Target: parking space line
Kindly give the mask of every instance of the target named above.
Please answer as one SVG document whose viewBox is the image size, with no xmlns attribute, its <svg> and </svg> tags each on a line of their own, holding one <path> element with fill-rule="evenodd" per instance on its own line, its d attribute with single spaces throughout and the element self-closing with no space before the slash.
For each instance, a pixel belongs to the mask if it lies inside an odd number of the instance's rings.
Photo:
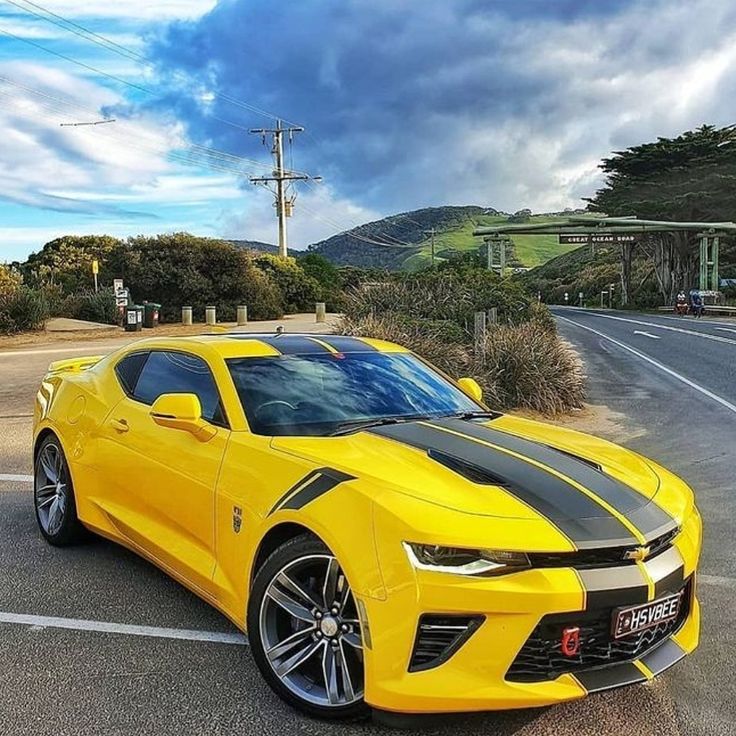
<svg viewBox="0 0 736 736">
<path fill-rule="evenodd" d="M 33 475 L 17 474 L 0 474 L 0 482 L 12 482 L 33 483 Z"/>
<path fill-rule="evenodd" d="M 49 628 L 104 633 L 205 642 L 243 646 L 249 644 L 244 634 L 135 625 L 80 619 L 31 615 L 6 612 L 0 612 L 0 623 L 16 624 L 41 629 Z"/>
</svg>

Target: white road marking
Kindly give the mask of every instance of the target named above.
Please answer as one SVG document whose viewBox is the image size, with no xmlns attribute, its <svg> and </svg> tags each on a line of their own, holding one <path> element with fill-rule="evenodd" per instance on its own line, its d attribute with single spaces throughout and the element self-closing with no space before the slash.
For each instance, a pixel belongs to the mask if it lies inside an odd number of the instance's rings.
<svg viewBox="0 0 736 736">
<path fill-rule="evenodd" d="M 642 335 L 653 339 L 659 340 L 660 336 L 655 335 L 651 334 L 648 332 L 644 331 L 634 330 L 634 334 Z"/>
<path fill-rule="evenodd" d="M 48 628 L 104 633 L 205 642 L 244 646 L 248 643 L 247 639 L 243 634 L 146 626 L 135 625 L 80 619 L 44 616 L 6 612 L 0 612 L 0 623 L 22 625 L 32 627 L 32 630 L 42 630 Z"/>
<path fill-rule="evenodd" d="M 736 406 L 732 403 L 676 372 L 661 363 L 633 348 L 609 336 L 604 333 L 565 317 L 557 315 L 557 318 L 562 320 L 582 329 L 589 331 L 631 353 L 667 374 L 711 399 L 736 414 Z"/>
<path fill-rule="evenodd" d="M 33 483 L 33 475 L 11 474 L 0 474 L 0 482 L 12 482 Z"/>
<path fill-rule="evenodd" d="M 736 340 L 724 337 L 686 329 L 673 327 L 665 325 L 609 315 L 596 312 L 589 312 L 592 316 L 633 324 L 681 333 L 723 343 L 736 345 Z"/>
<path fill-rule="evenodd" d="M 736 334 L 736 329 L 720 327 L 715 327 L 714 329 L 721 331 L 723 331 Z"/>
</svg>

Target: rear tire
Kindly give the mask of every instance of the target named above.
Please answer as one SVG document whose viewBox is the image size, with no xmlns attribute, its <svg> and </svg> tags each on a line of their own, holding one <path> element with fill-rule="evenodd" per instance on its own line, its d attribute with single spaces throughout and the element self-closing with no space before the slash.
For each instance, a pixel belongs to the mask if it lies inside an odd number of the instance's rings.
<svg viewBox="0 0 736 736">
<path fill-rule="evenodd" d="M 362 720 L 371 712 L 364 700 L 364 666 L 360 624 L 351 589 L 337 559 L 318 538 L 305 534 L 284 543 L 271 554 L 256 574 L 248 604 L 247 628 L 254 659 L 269 686 L 287 703 L 310 716 L 332 720 Z"/>
<path fill-rule="evenodd" d="M 80 542 L 85 535 L 85 530 L 78 519 L 71 476 L 65 456 L 58 438 L 54 435 L 50 435 L 42 441 L 36 456 L 34 466 L 34 504 L 37 522 L 41 533 L 47 542 L 55 546 L 67 546 Z"/>
</svg>

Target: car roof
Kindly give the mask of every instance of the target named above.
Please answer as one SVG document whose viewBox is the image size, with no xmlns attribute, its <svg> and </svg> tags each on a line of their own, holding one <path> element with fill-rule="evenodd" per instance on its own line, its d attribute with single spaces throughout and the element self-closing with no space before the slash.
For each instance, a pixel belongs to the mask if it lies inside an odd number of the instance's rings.
<svg viewBox="0 0 736 736">
<path fill-rule="evenodd" d="M 407 353 L 407 349 L 394 343 L 370 338 L 336 335 L 289 333 L 221 333 L 184 337 L 154 338 L 137 342 L 130 346 L 139 349 L 147 348 L 172 349 L 200 346 L 212 349 L 223 358 L 252 357 L 275 357 L 285 355 L 298 355 L 383 352 L 388 353 Z"/>
</svg>

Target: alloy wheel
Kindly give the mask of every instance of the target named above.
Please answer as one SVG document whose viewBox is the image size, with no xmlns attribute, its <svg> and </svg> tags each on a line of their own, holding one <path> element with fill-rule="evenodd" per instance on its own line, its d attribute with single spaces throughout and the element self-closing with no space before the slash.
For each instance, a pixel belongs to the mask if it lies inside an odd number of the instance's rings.
<svg viewBox="0 0 736 736">
<path fill-rule="evenodd" d="M 298 698 L 316 705 L 335 708 L 351 705 L 362 699 L 364 691 L 363 651 L 357 609 L 348 581 L 336 558 L 328 554 L 315 554 L 302 557 L 287 564 L 273 576 L 262 599 L 259 616 L 260 634 L 266 658 L 272 670 L 285 686 Z"/>
<path fill-rule="evenodd" d="M 39 522 L 44 532 L 52 537 L 58 534 L 63 524 L 68 503 L 69 481 L 60 448 L 55 443 L 48 443 L 42 448 L 37 459 L 34 483 L 35 499 Z"/>
</svg>

